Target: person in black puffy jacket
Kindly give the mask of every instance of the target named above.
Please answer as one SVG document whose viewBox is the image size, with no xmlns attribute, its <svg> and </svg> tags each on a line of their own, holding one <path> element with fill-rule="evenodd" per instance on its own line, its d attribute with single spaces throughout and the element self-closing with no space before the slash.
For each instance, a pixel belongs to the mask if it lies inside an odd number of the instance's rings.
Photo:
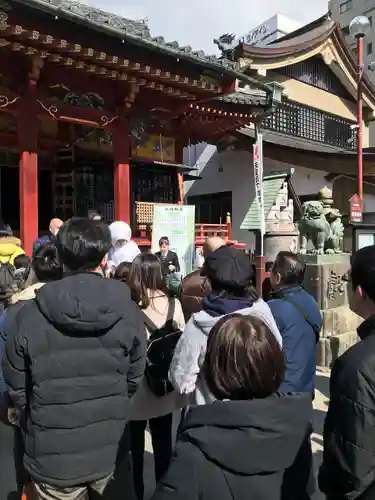
<svg viewBox="0 0 375 500">
<path fill-rule="evenodd" d="M 360 341 L 349 349 L 335 361 L 332 369 L 330 383 L 330 399 L 323 432 L 324 445 L 323 460 L 319 475 L 319 487 L 328 500 L 345 500 L 350 499 L 371 500 L 375 499 L 375 442 L 374 438 L 375 416 L 375 246 L 368 246 L 360 250 L 353 255 L 351 269 L 347 276 L 348 284 L 348 296 L 350 309 L 365 320 L 357 330 Z"/>
<path fill-rule="evenodd" d="M 122 283 L 104 278 L 102 273 L 111 243 L 109 228 L 104 223 L 87 219 L 71 219 L 61 227 L 57 239 L 58 255 L 67 275 L 59 281 L 47 283 L 36 293 L 36 298 L 23 306 L 12 324 L 8 324 L 8 337 L 3 365 L 4 378 L 9 390 L 9 395 L 15 407 L 20 413 L 20 425 L 25 435 L 24 465 L 35 484 L 36 498 L 40 500 L 86 497 L 92 491 L 100 495 L 112 484 L 117 457 L 127 421 L 128 399 L 142 379 L 145 361 L 146 339 L 143 323 L 136 305 L 131 301 L 129 288 Z"/>
<path fill-rule="evenodd" d="M 285 365 L 283 352 L 272 332 L 258 317 L 233 314 L 222 318 L 210 331 L 202 375 L 217 401 L 190 409 L 181 427 L 175 454 L 169 470 L 159 484 L 152 500 L 297 500 L 301 500 L 300 477 L 295 477 L 288 481 L 284 480 L 285 471 L 293 462 L 305 440 L 312 411 L 310 394 L 282 394 L 276 393 L 284 377 Z M 309 476 L 310 464 L 301 463 L 298 475 Z"/>
</svg>

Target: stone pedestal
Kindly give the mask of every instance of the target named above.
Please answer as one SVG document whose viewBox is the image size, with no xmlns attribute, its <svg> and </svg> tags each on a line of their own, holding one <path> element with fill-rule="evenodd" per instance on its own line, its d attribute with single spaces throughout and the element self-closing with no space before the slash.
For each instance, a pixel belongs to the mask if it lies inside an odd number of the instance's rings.
<svg viewBox="0 0 375 500">
<path fill-rule="evenodd" d="M 305 289 L 315 297 L 322 312 L 323 324 L 320 341 L 317 347 L 317 362 L 319 366 L 329 367 L 336 358 L 357 341 L 356 329 L 362 320 L 350 310 L 348 305 L 347 288 L 348 284 L 342 278 L 350 268 L 350 254 L 339 254 L 337 255 L 307 255 L 303 257 L 306 263 Z"/>
</svg>

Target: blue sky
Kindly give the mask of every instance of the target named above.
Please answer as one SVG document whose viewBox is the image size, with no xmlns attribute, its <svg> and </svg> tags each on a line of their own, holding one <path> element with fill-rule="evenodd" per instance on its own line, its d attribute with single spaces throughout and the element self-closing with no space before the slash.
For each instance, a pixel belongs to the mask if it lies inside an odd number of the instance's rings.
<svg viewBox="0 0 375 500">
<path fill-rule="evenodd" d="M 213 38 L 227 32 L 241 36 L 251 29 L 275 14 L 279 13 L 303 23 L 307 23 L 323 14 L 327 11 L 328 0 L 314 0 L 310 1 L 302 0 L 84 0 L 83 3 L 122 15 L 131 19 L 137 19 L 148 18 L 148 24 L 154 36 L 163 36 L 168 40 L 175 40 L 184 45 L 191 45 L 195 49 L 203 49 L 208 52 L 215 52 L 215 47 L 212 42 Z"/>
</svg>

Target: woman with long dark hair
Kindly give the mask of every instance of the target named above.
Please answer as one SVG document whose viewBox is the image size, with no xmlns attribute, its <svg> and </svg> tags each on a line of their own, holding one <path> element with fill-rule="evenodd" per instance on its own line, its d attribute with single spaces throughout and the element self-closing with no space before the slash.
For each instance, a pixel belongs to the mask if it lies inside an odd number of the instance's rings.
<svg viewBox="0 0 375 500">
<path fill-rule="evenodd" d="M 113 279 L 124 282 L 124 283 L 128 283 L 131 265 L 131 263 L 127 262 L 123 262 L 119 264 L 119 265 L 116 269 L 113 275 Z"/>
<path fill-rule="evenodd" d="M 311 414 L 311 395 L 307 393 L 283 394 L 277 393 L 284 377 L 285 367 L 284 354 L 274 334 L 264 322 L 254 316 L 233 314 L 221 318 L 211 330 L 207 340 L 207 349 L 202 368 L 202 374 L 211 393 L 217 399 L 214 403 L 191 408 L 181 426 L 174 457 L 167 473 L 158 486 L 152 500 L 300 500 L 304 497 L 299 490 L 300 475 L 308 476 L 310 463 L 301 462 L 296 476 L 285 478 L 285 472 L 294 461 L 308 431 Z"/>
<path fill-rule="evenodd" d="M 144 495 L 143 470 L 143 464 L 145 440 L 145 431 L 148 421 L 150 429 L 154 453 L 156 482 L 158 482 L 168 469 L 172 453 L 172 411 L 183 406 L 180 395 L 176 392 L 171 392 L 161 397 L 156 396 L 151 390 L 145 377 L 136 393 L 131 399 L 130 420 L 131 447 L 133 462 L 133 470 L 135 490 L 138 500 L 142 500 Z M 166 324 L 172 302 L 174 307 L 173 320 L 177 328 L 183 331 L 185 324 L 181 305 L 178 299 L 171 298 L 166 290 L 165 279 L 159 259 L 154 254 L 144 253 L 135 257 L 130 268 L 128 280 L 133 299 L 138 305 L 147 319 L 157 328 L 161 328 Z M 145 324 L 145 331 L 148 338 L 151 332 Z"/>
</svg>

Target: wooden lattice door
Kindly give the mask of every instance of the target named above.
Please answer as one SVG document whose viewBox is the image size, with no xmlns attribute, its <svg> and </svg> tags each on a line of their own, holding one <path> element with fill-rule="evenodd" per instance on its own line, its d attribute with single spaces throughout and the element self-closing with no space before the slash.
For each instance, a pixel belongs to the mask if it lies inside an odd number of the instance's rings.
<svg viewBox="0 0 375 500">
<path fill-rule="evenodd" d="M 72 149 L 60 150 L 56 158 L 53 173 L 54 208 L 55 216 L 60 218 L 64 221 L 72 217 L 75 213 L 75 201 L 74 178 L 74 152 Z"/>
</svg>

